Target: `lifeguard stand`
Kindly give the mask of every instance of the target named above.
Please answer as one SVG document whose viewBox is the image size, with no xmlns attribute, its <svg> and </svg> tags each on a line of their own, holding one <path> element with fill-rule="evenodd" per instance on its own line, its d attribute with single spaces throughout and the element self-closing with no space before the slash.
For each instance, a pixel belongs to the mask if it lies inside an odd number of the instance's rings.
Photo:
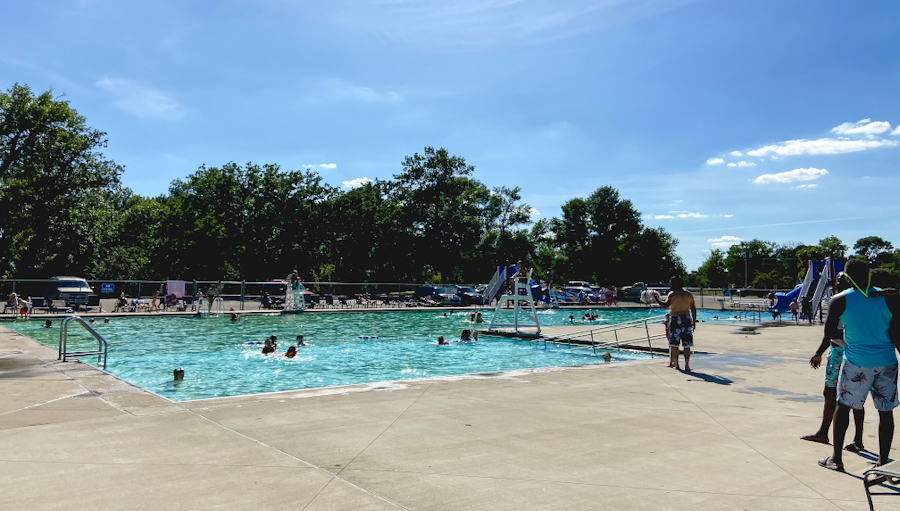
<svg viewBox="0 0 900 511">
<path fill-rule="evenodd" d="M 538 318 L 536 314 L 535 302 L 530 285 L 529 286 L 530 277 L 519 277 L 514 279 L 511 289 L 507 289 L 504 295 L 499 297 L 496 308 L 489 327 L 487 331 L 494 331 L 495 328 L 513 328 L 516 333 L 520 333 L 520 329 L 535 329 L 534 334 L 540 334 L 541 331 Z M 497 323 L 499 314 L 502 306 L 507 301 L 512 301 L 514 316 L 512 324 L 505 324 Z"/>
<path fill-rule="evenodd" d="M 300 282 L 292 283 L 288 281 L 285 287 L 285 300 L 283 310 L 285 312 L 301 312 L 306 310 L 305 299 L 303 292 L 306 288 Z"/>
</svg>

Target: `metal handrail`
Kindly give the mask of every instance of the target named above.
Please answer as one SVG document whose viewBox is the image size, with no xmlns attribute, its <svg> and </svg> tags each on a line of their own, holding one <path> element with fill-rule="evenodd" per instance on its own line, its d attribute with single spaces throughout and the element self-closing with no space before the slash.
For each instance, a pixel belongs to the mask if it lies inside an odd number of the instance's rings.
<svg viewBox="0 0 900 511">
<path fill-rule="evenodd" d="M 107 341 L 79 316 L 73 315 L 63 319 L 61 324 L 59 342 L 59 354 L 58 358 L 65 362 L 69 356 L 75 357 L 89 355 L 98 355 L 98 365 L 105 367 L 107 359 L 108 347 Z M 83 326 L 98 342 L 98 349 L 94 351 L 89 351 L 67 352 L 68 325 L 71 321 L 75 321 Z"/>
<path fill-rule="evenodd" d="M 622 345 L 632 344 L 636 341 L 647 341 L 650 355 L 653 356 L 652 339 L 665 338 L 665 334 L 658 334 L 650 335 L 648 322 L 659 320 L 664 315 L 656 315 L 649 318 L 637 319 L 611 325 L 607 325 L 582 331 L 543 338 L 527 339 L 531 342 L 543 342 L 545 347 L 548 342 L 560 345 L 569 345 L 578 344 L 577 349 L 586 349 L 591 348 L 595 354 L 598 349 L 621 349 Z M 619 339 L 618 332 L 625 329 L 639 327 L 643 325 L 645 330 L 645 335 L 627 339 Z M 601 342 L 595 341 L 594 334 L 613 332 L 615 341 Z M 586 340 L 580 342 L 575 339 L 590 336 L 589 346 Z"/>
</svg>

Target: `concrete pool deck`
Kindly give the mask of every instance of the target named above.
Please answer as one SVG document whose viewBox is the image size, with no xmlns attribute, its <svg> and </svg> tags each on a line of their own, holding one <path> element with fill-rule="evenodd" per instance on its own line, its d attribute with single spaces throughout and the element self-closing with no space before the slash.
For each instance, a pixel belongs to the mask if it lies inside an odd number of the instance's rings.
<svg viewBox="0 0 900 511">
<path fill-rule="evenodd" d="M 702 323 L 696 332 L 697 348 L 716 353 L 692 360 L 692 374 L 666 368 L 666 360 L 431 379 L 174 403 L 134 387 L 83 363 L 57 361 L 57 352 L 0 325 L 0 476 L 6 509 L 231 509 L 380 510 L 667 509 L 680 510 L 759 509 L 868 510 L 861 477 L 876 456 L 845 453 L 846 475 L 824 470 L 815 461 L 828 455 L 831 447 L 798 439 L 817 430 L 822 411 L 823 370 L 812 371 L 806 363 L 821 339 L 822 326 L 788 326 L 761 329 L 758 335 L 735 334 L 735 325 Z M 868 449 L 877 449 L 877 413 L 867 402 L 865 442 Z M 876 509 L 897 509 L 900 496 L 875 497 Z"/>
</svg>

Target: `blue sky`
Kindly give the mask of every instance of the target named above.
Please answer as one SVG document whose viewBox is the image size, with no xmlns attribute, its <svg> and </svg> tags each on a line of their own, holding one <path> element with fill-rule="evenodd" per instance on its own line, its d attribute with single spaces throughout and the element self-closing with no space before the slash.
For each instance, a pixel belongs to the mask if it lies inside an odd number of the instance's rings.
<svg viewBox="0 0 900 511">
<path fill-rule="evenodd" d="M 850 245 L 863 236 L 876 235 L 900 245 L 900 3 L 884 0 L 862 3 L 839 1 L 536 0 L 384 1 L 180 1 L 46 0 L 38 2 L 7 2 L 3 10 L 7 22 L 0 36 L 0 88 L 18 82 L 62 95 L 95 127 L 108 133 L 107 155 L 126 167 L 123 183 L 145 197 L 165 193 L 172 180 L 192 174 L 201 164 L 276 163 L 287 169 L 312 168 L 334 186 L 349 186 L 363 179 L 387 179 L 400 172 L 402 159 L 429 146 L 446 148 L 476 167 L 474 177 L 489 186 L 519 186 L 536 219 L 559 216 L 561 203 L 611 184 L 643 214 L 644 225 L 663 227 L 681 241 L 678 250 L 689 269 L 696 269 L 711 249 L 750 239 L 813 244 L 832 234 Z"/>
</svg>

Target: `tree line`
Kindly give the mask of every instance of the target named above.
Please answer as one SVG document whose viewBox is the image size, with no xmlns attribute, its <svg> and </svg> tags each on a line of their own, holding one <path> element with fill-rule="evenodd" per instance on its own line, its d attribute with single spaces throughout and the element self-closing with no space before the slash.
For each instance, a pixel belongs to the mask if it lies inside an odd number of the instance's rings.
<svg viewBox="0 0 900 511">
<path fill-rule="evenodd" d="M 806 245 L 799 243 L 778 244 L 773 242 L 755 239 L 730 246 L 727 250 L 713 249 L 697 270 L 690 273 L 687 279 L 688 285 L 700 287 L 747 287 L 761 289 L 791 289 L 806 274 L 806 260 L 822 260 L 827 257 L 846 258 L 850 248 L 836 236 L 828 236 L 814 245 Z M 867 236 L 855 241 L 851 257 L 865 260 L 874 268 L 885 268 L 896 277 L 900 276 L 900 250 L 895 249 L 890 242 L 876 236 Z"/>
<path fill-rule="evenodd" d="M 601 186 L 585 197 L 566 201 L 561 217 L 532 221 L 532 208 L 522 200 L 520 188 L 489 187 L 474 178 L 475 168 L 462 157 L 429 147 L 403 159 L 392 179 L 376 180 L 348 190 L 326 184 L 320 175 L 308 170 L 285 170 L 275 164 L 200 166 L 197 171 L 170 184 L 168 192 L 155 197 L 140 196 L 121 184 L 122 166 L 101 154 L 107 143 L 104 132 L 91 128 L 84 117 L 49 90 L 36 95 L 27 85 L 15 84 L 0 95 L 0 275 L 5 278 L 36 278 L 72 274 L 94 279 L 268 280 L 296 269 L 309 281 L 475 283 L 487 280 L 496 266 L 523 260 L 542 279 L 554 274 L 554 281 L 583 280 L 619 285 L 639 280 L 658 281 L 687 273 L 675 251 L 678 241 L 664 229 L 644 226 L 632 203 L 611 186 Z M 727 281 L 738 276 L 731 247 L 727 255 L 716 251 L 691 278 L 706 285 L 718 285 L 721 267 Z M 770 259 L 775 246 L 760 241 L 761 250 L 750 257 L 754 278 L 766 265 L 755 266 L 758 254 Z M 755 239 L 745 249 L 757 248 Z M 789 262 L 783 276 L 790 276 Z"/>
</svg>

